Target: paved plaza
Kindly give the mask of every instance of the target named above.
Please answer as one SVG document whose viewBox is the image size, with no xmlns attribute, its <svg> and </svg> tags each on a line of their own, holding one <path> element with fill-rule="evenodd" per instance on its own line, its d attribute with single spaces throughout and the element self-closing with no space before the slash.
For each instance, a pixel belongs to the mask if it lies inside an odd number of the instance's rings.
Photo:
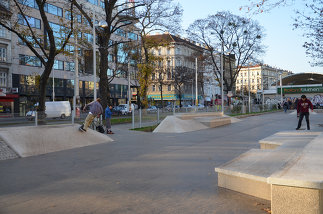
<svg viewBox="0 0 323 214">
<path fill-rule="evenodd" d="M 96 145 L 46 154 L 37 156 L 0 161 L 0 213 L 6 214 L 25 213 L 37 214 L 44 213 L 67 213 L 88 214 L 93 213 L 128 214 L 202 214 L 206 213 L 227 214 L 235 213 L 244 214 L 254 214 L 269 213 L 265 210 L 270 207 L 270 201 L 264 200 L 221 188 L 217 186 L 217 175 L 213 169 L 228 161 L 253 148 L 259 148 L 258 141 L 280 131 L 295 130 L 297 123 L 296 115 L 279 112 L 244 118 L 239 122 L 221 127 L 185 133 L 149 133 L 129 131 L 131 124 L 118 125 L 113 127 L 115 134 L 111 136 L 115 141 Z M 323 113 L 310 115 L 311 131 L 323 131 Z M 302 127 L 306 127 L 304 119 Z"/>
</svg>

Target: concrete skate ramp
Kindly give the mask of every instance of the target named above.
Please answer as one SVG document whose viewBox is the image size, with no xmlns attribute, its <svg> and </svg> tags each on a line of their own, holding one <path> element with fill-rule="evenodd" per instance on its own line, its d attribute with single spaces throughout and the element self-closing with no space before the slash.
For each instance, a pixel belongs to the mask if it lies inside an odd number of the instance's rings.
<svg viewBox="0 0 323 214">
<path fill-rule="evenodd" d="M 232 123 L 232 121 L 231 117 L 217 113 L 217 112 L 205 112 L 203 113 L 202 113 L 179 114 L 175 116 L 167 116 L 159 125 L 154 131 L 154 132 L 165 133 L 182 133 L 200 130 L 204 129 L 213 128 L 220 126 L 227 125 Z M 241 120 L 239 120 L 234 120 L 234 122 L 237 122 Z"/>
<path fill-rule="evenodd" d="M 110 142 L 114 140 L 109 137 L 96 131 L 90 129 L 86 132 L 81 132 L 78 130 L 79 126 L 65 125 L 56 125 L 54 126 L 12 127 L 0 129 L 0 136 L 5 142 L 8 145 L 21 157 L 26 157 L 49 153 L 64 150 L 82 147 L 92 145 Z"/>
<path fill-rule="evenodd" d="M 186 132 L 195 131 L 203 129 L 206 129 L 210 127 L 208 127 L 195 120 L 183 120 L 179 118 L 176 116 L 167 116 L 161 123 L 154 131 L 154 132 L 165 133 L 182 133 Z"/>
</svg>

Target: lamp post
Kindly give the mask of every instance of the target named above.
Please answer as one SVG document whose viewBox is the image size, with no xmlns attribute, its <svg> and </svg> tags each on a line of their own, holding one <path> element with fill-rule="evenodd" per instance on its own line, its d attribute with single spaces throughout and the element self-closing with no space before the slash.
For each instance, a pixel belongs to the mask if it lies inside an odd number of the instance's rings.
<svg viewBox="0 0 323 214">
<path fill-rule="evenodd" d="M 195 105 L 196 110 L 197 112 L 198 102 L 198 90 L 197 86 L 198 88 L 197 79 L 198 81 L 197 74 L 197 58 L 195 58 L 196 69 L 195 70 L 195 86 L 196 90 Z"/>
<path fill-rule="evenodd" d="M 248 64 L 248 112 L 251 113 L 251 103 L 250 88 L 251 88 L 250 85 L 250 64 Z"/>
<path fill-rule="evenodd" d="M 93 38 L 93 75 L 94 91 L 94 100 L 98 99 L 97 98 L 96 80 L 96 34 L 95 27 L 99 26 L 102 27 L 107 27 L 107 22 L 105 21 L 100 21 L 99 24 L 95 24 L 95 10 L 93 10 L 93 26 L 92 30 Z"/>
<path fill-rule="evenodd" d="M 131 99 L 132 95 L 130 83 L 130 61 L 128 61 L 128 100 L 129 112 L 130 112 L 132 111 L 131 106 Z"/>
<path fill-rule="evenodd" d="M 221 54 L 221 64 L 220 62 L 221 66 L 220 64 L 221 78 L 221 111 L 223 116 L 224 112 L 224 100 L 223 85 L 223 66 L 224 62 L 223 64 L 224 58 L 223 60 L 224 50 L 223 51 L 224 47 L 223 47 L 224 45 L 222 41 Z"/>
<path fill-rule="evenodd" d="M 55 100 L 55 89 L 54 74 L 54 68 L 52 71 L 52 97 L 53 103 Z"/>
<path fill-rule="evenodd" d="M 261 69 L 261 78 L 262 92 L 262 106 L 263 112 L 265 110 L 264 107 L 264 83 L 263 79 L 264 81 L 263 69 Z"/>
<path fill-rule="evenodd" d="M 281 106 L 283 102 L 283 96 L 282 83 L 282 76 L 280 73 L 280 81 L 281 95 Z"/>
</svg>

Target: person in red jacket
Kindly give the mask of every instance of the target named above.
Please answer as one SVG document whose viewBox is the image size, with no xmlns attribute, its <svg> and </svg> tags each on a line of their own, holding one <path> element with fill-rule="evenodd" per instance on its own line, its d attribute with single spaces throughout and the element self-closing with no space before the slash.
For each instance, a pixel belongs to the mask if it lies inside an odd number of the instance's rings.
<svg viewBox="0 0 323 214">
<path fill-rule="evenodd" d="M 310 107 L 313 113 L 313 106 L 310 100 L 307 99 L 305 95 L 302 95 L 301 97 L 301 101 L 300 99 L 297 106 L 297 113 L 298 111 L 300 115 L 299 118 L 298 125 L 296 129 L 297 130 L 299 130 L 301 126 L 304 115 L 305 116 L 307 124 L 307 130 L 310 130 L 309 115 L 309 109 Z"/>
</svg>

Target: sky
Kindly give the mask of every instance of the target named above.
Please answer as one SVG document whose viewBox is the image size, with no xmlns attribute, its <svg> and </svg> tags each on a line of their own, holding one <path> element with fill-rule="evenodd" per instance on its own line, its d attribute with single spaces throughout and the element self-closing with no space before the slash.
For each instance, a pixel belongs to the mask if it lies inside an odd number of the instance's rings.
<svg viewBox="0 0 323 214">
<path fill-rule="evenodd" d="M 323 74 L 323 67 L 311 67 L 308 62 L 310 59 L 306 57 L 305 50 L 302 46 L 306 39 L 302 35 L 302 31 L 298 30 L 293 30 L 293 21 L 296 16 L 294 11 L 297 9 L 302 9 L 303 5 L 302 1 L 296 1 L 296 4 L 283 7 L 275 8 L 268 12 L 254 15 L 250 18 L 258 21 L 260 25 L 264 27 L 265 31 L 265 37 L 263 43 L 266 47 L 266 52 L 263 56 L 262 59 L 265 64 L 282 69 L 291 71 L 294 73 L 314 72 Z M 245 17 L 250 17 L 245 10 L 239 11 L 240 6 L 247 5 L 249 1 L 245 0 L 198 0 L 200 1 L 192 0 L 177 0 L 181 5 L 184 11 L 183 12 L 182 22 L 184 30 L 197 19 L 205 18 L 209 15 L 222 11 L 229 11 L 234 14 Z"/>
</svg>

